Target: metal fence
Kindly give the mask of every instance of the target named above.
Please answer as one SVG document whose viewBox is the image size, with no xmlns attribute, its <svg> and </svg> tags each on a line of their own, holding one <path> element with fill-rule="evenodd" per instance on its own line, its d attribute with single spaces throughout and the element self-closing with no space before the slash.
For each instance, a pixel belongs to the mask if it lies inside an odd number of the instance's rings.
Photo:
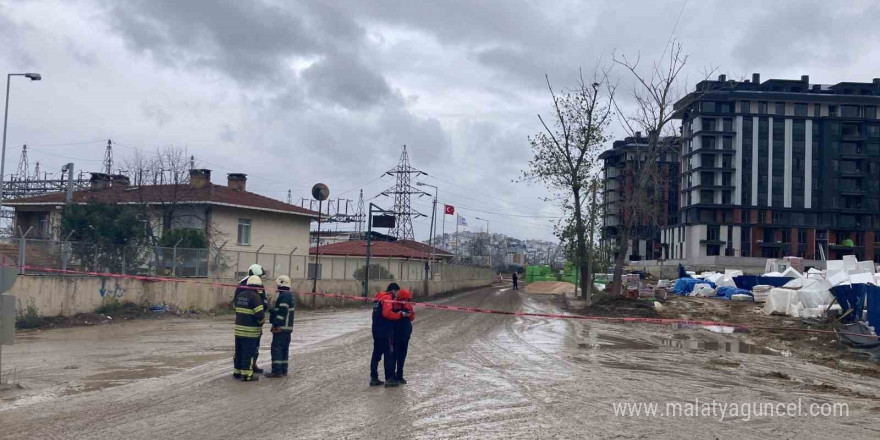
<svg viewBox="0 0 880 440">
<path fill-rule="evenodd" d="M 0 239 L 0 255 L 4 264 L 20 265 L 22 274 L 56 274 L 60 271 L 81 272 L 101 272 L 134 275 L 149 275 L 175 277 L 239 278 L 247 274 L 248 268 L 255 263 L 262 265 L 271 279 L 284 274 L 296 279 L 345 280 L 360 280 L 364 278 L 366 262 L 364 256 L 322 256 L 316 261 L 315 256 L 255 252 L 251 251 L 132 246 L 109 246 L 92 243 L 19 238 Z M 454 281 L 491 278 L 491 271 L 487 268 L 445 263 L 428 264 L 423 260 L 373 257 L 370 262 L 370 280 L 385 280 L 414 281 L 429 279 Z"/>
<path fill-rule="evenodd" d="M 205 277 L 209 276 L 208 265 L 208 249 L 201 249 L 131 246 L 111 246 L 82 242 L 44 240 L 19 238 L 0 239 L 0 253 L 4 256 L 7 263 L 14 261 L 16 265 L 27 266 L 20 269 L 20 273 L 60 273 L 57 271 L 90 272 L 105 272 L 132 275 L 148 275 L 190 277 Z"/>
</svg>

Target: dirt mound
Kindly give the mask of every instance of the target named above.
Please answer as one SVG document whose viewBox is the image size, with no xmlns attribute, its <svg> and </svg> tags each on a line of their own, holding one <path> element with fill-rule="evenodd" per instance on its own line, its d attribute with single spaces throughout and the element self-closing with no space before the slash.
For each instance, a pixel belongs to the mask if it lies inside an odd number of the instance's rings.
<svg viewBox="0 0 880 440">
<path fill-rule="evenodd" d="M 564 282 L 548 281 L 536 281 L 528 284 L 525 288 L 525 292 L 532 294 L 573 294 L 575 291 L 575 286 L 572 284 Z"/>
</svg>

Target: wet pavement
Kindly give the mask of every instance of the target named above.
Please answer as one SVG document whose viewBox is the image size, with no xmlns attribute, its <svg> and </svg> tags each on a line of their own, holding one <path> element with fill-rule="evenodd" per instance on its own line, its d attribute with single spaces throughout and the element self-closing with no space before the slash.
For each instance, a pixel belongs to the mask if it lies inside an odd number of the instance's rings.
<svg viewBox="0 0 880 440">
<path fill-rule="evenodd" d="M 368 362 L 372 346 L 369 309 L 326 312 L 298 313 L 291 349 L 291 376 L 285 379 L 243 383 L 231 379 L 231 329 L 227 319 L 136 321 L 106 326 L 54 330 L 19 335 L 17 346 L 4 347 L 4 369 L 15 366 L 22 389 L 0 390 L 0 438 L 194 438 L 198 439 L 241 438 L 695 438 L 721 439 L 818 438 L 880 439 L 880 382 L 875 379 L 834 370 L 749 343 L 747 336 L 726 334 L 724 329 L 682 328 L 643 324 L 615 324 L 418 309 L 407 365 L 407 385 L 397 388 L 368 387 Z M 849 417 L 729 417 L 722 421 L 712 416 L 673 417 L 662 414 L 668 404 L 697 402 L 752 403 L 847 403 Z M 493 288 L 469 292 L 439 302 L 463 306 L 559 314 L 555 298 Z M 657 403 L 661 407 L 658 416 L 615 416 L 614 403 Z M 264 335 L 260 364 L 268 365 L 268 336 Z"/>
</svg>

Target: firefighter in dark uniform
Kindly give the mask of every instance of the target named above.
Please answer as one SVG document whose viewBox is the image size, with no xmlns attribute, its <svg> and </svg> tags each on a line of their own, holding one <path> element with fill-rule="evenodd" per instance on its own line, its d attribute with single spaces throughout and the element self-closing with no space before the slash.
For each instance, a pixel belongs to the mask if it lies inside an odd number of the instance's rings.
<svg viewBox="0 0 880 440">
<path fill-rule="evenodd" d="M 396 366 L 393 350 L 393 323 L 406 316 L 407 311 L 396 312 L 392 310 L 393 303 L 400 288 L 396 283 L 390 283 L 385 292 L 379 292 L 374 298 L 374 304 L 372 316 L 372 333 L 374 344 L 370 367 L 370 386 L 386 385 L 384 387 L 397 387 L 399 383 L 394 376 Z M 378 379 L 378 364 L 380 359 L 384 359 L 384 366 L 385 382 Z"/>
<path fill-rule="evenodd" d="M 271 331 L 273 335 L 271 345 L 272 371 L 264 375 L 268 378 L 277 378 L 287 376 L 288 372 L 288 356 L 295 310 L 295 298 L 291 290 L 291 280 L 287 275 L 278 277 L 276 281 L 278 288 L 278 294 L 275 305 L 270 314 Z"/>
<path fill-rule="evenodd" d="M 259 378 L 254 375 L 256 358 L 259 348 L 259 342 L 263 324 L 265 320 L 265 307 L 258 290 L 262 290 L 263 283 L 259 276 L 253 275 L 246 280 L 247 288 L 238 288 L 233 303 L 236 312 L 235 327 L 235 344 L 234 369 L 233 376 L 245 381 L 255 381 Z"/>
<path fill-rule="evenodd" d="M 260 264 L 252 264 L 249 268 L 248 275 L 239 281 L 239 286 L 247 286 L 248 279 L 252 276 L 258 276 L 261 280 L 265 275 L 265 271 Z M 269 302 L 264 289 L 261 289 L 257 291 L 261 298 L 264 307 L 264 311 L 268 311 L 269 307 Z M 257 361 L 259 354 L 259 349 L 254 359 L 254 373 L 262 374 L 265 371 L 257 366 Z M 236 289 L 236 295 L 242 290 L 247 290 L 240 287 L 241 288 Z M 258 339 L 258 348 L 260 341 L 261 335 Z"/>
</svg>

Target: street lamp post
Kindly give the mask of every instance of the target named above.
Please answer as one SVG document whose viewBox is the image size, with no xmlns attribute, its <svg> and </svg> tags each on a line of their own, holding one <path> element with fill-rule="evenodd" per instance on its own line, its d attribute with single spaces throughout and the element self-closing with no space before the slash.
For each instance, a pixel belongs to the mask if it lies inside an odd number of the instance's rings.
<svg viewBox="0 0 880 440">
<path fill-rule="evenodd" d="M 436 226 L 435 219 L 436 209 L 438 198 L 438 187 L 434 185 L 429 184 L 422 182 L 415 183 L 419 186 L 426 186 L 431 187 L 435 189 L 435 193 L 433 201 L 432 213 L 430 230 L 429 245 L 431 248 L 430 276 L 433 280 L 434 268 L 434 252 L 433 239 L 436 234 Z"/>
<path fill-rule="evenodd" d="M 23 76 L 33 81 L 37 81 L 41 80 L 41 75 L 37 73 L 11 73 L 7 75 L 7 82 L 5 104 L 4 119 L 2 141 L 2 151 L 0 151 L 0 208 L 2 208 L 4 179 L 5 175 L 5 157 L 7 132 L 8 112 L 9 104 L 10 84 L 12 76 Z"/>
<path fill-rule="evenodd" d="M 486 230 L 488 241 L 489 265 L 491 269 L 492 265 L 492 257 L 491 252 L 492 254 L 491 241 L 491 236 L 489 233 L 489 222 L 487 219 L 479 218 L 481 217 L 476 217 L 477 220 L 480 220 L 486 222 Z"/>
</svg>

